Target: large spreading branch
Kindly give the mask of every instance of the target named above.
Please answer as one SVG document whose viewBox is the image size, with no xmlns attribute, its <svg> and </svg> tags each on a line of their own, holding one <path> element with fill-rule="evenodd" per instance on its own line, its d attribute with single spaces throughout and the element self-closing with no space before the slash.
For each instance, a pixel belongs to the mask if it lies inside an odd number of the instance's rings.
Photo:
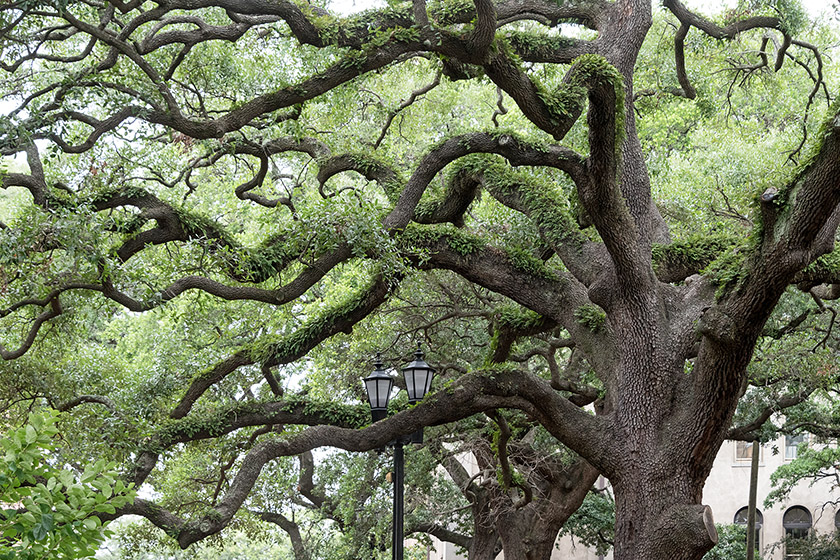
<svg viewBox="0 0 840 560">
<path fill-rule="evenodd" d="M 528 165 L 554 167 L 568 173 L 573 181 L 583 181 L 587 176 L 581 157 L 574 151 L 561 146 L 536 146 L 523 142 L 508 134 L 496 135 L 481 132 L 453 137 L 446 140 L 423 157 L 400 192 L 399 198 L 388 216 L 384 219 L 383 223 L 387 229 L 402 229 L 415 218 L 418 205 L 423 194 L 431 181 L 446 165 L 470 154 L 483 153 L 495 153 L 503 156 L 514 165 Z"/>
<path fill-rule="evenodd" d="M 289 335 L 275 342 L 266 344 L 256 349 L 243 350 L 218 364 L 194 380 L 170 415 L 173 418 L 180 418 L 186 415 L 198 398 L 210 388 L 240 367 L 261 361 L 264 367 L 271 367 L 292 362 L 307 354 L 310 350 L 328 338 L 338 333 L 351 331 L 354 325 L 374 311 L 387 299 L 392 287 L 381 276 L 372 280 L 371 285 L 333 308 L 313 317 Z"/>
<path fill-rule="evenodd" d="M 303 415 L 310 414 L 308 419 L 281 403 L 274 404 L 269 418 L 262 412 L 248 412 L 248 407 L 227 412 L 227 420 L 222 422 L 185 418 L 163 431 L 149 442 L 152 449 L 138 455 L 133 477 L 136 482 L 142 482 L 155 466 L 159 452 L 179 442 L 208 438 L 249 425 L 293 423 L 315 425 L 289 437 L 269 439 L 257 443 L 245 456 L 225 495 L 214 506 L 211 512 L 196 520 L 185 521 L 166 511 L 148 507 L 146 502 L 125 507 L 120 513 L 133 513 L 144 516 L 173 535 L 183 548 L 223 529 L 243 503 L 265 465 L 276 458 L 298 455 L 318 447 L 328 446 L 353 451 L 364 451 L 379 448 L 395 438 L 413 432 L 423 426 L 443 424 L 487 410 L 502 408 L 519 408 L 542 423 L 551 432 L 568 441 L 573 449 L 584 454 L 595 464 L 609 465 L 608 455 L 600 443 L 610 428 L 606 419 L 593 417 L 553 391 L 547 383 L 525 372 L 507 369 L 492 370 L 489 375 L 479 373 L 463 377 L 446 390 L 429 395 L 422 404 L 360 430 L 340 427 L 308 412 L 311 408 L 303 407 Z M 544 408 L 536 406 L 535 402 L 552 403 Z"/>
<path fill-rule="evenodd" d="M 726 26 L 719 26 L 707 19 L 689 10 L 678 0 L 663 0 L 663 6 L 669 10 L 683 23 L 696 28 L 717 39 L 733 39 L 739 34 L 752 29 L 763 28 L 781 29 L 782 24 L 781 18 L 770 16 L 756 16 L 737 20 Z"/>
<path fill-rule="evenodd" d="M 55 318 L 62 314 L 62 307 L 58 295 L 53 296 L 41 305 L 49 307 L 35 317 L 23 339 L 17 349 L 9 350 L 0 342 L 0 356 L 5 360 L 14 360 L 24 355 L 33 345 L 42 326 L 50 320 Z"/>
<path fill-rule="evenodd" d="M 802 67 L 814 82 L 814 86 L 808 98 L 802 125 L 803 137 L 799 145 L 791 154 L 791 158 L 801 151 L 807 139 L 807 121 L 811 106 L 820 90 L 824 91 L 826 99 L 830 99 L 823 75 L 823 60 L 818 48 L 812 44 L 791 37 L 782 18 L 773 16 L 756 16 L 741 18 L 725 26 L 721 26 L 689 10 L 678 0 L 665 0 L 662 5 L 676 16 L 680 23 L 674 38 L 676 70 L 677 77 L 681 88 L 677 93 L 691 99 L 696 98 L 696 90 L 690 82 L 686 69 L 685 48 L 685 40 L 690 30 L 695 28 L 715 39 L 733 40 L 741 34 L 754 29 L 777 30 L 782 36 L 781 42 L 771 34 L 764 36 L 757 54 L 758 62 L 748 65 L 735 64 L 738 72 L 744 72 L 747 78 L 754 72 L 764 68 L 779 72 L 786 59 L 790 59 Z M 792 45 L 809 51 L 814 57 L 817 69 L 813 71 L 809 65 L 796 58 L 789 52 Z M 772 65 L 766 48 L 772 43 L 776 51 Z M 737 80 L 737 73 L 733 83 Z"/>
<path fill-rule="evenodd" d="M 281 513 L 272 511 L 254 511 L 251 513 L 264 521 L 277 525 L 288 535 L 291 542 L 295 560 L 309 560 L 311 555 L 301 534 L 299 525 Z"/>
<path fill-rule="evenodd" d="M 218 138 L 253 122 L 262 115 L 312 99 L 356 77 L 389 64 L 411 53 L 432 50 L 446 56 L 455 56 L 467 63 L 480 62 L 485 58 L 497 26 L 514 20 L 523 13 L 550 26 L 569 19 L 596 24 L 608 4 L 596 2 L 580 2 L 562 6 L 532 0 L 526 11 L 517 3 L 504 3 L 497 8 L 490 2 L 478 2 L 474 11 L 468 10 L 458 13 L 452 22 L 445 17 L 440 22 L 447 24 L 474 21 L 473 30 L 465 39 L 450 33 L 443 28 L 421 27 L 420 36 L 413 39 L 394 33 L 392 40 L 377 48 L 360 53 L 358 49 L 371 40 L 377 30 L 412 27 L 414 20 L 407 15 L 385 11 L 376 13 L 363 22 L 338 23 L 338 32 L 328 34 L 313 22 L 313 18 L 327 15 L 317 10 L 307 13 L 292 3 L 242 2 L 172 2 L 143 13 L 112 31 L 113 9 L 95 25 L 88 23 L 68 10 L 55 14 L 56 20 L 63 20 L 75 30 L 91 37 L 89 51 L 95 42 L 101 43 L 110 49 L 109 56 L 98 65 L 100 71 L 112 67 L 118 57 L 126 57 L 147 77 L 157 90 L 165 109 L 155 105 L 125 107 L 119 115 L 102 120 L 79 114 L 59 114 L 58 118 L 64 118 L 87 124 L 95 129 L 82 144 L 68 145 L 59 137 L 54 137 L 67 152 L 87 151 L 105 131 L 111 130 L 130 117 L 170 127 L 193 138 Z M 318 75 L 293 86 L 259 96 L 215 119 L 194 120 L 185 115 L 170 82 L 175 72 L 195 45 L 214 40 L 235 41 L 254 26 L 284 20 L 298 41 L 321 48 L 330 43 L 358 51 Z M 228 25 L 209 25 L 198 16 L 170 15 L 180 9 L 190 11 L 216 6 L 226 9 L 233 22 Z M 143 57 L 168 45 L 182 45 L 163 73 L 146 61 Z M 49 58 L 36 48 L 32 58 Z M 48 39 L 66 40 L 66 36 L 47 35 Z M 194 29 L 174 28 L 190 24 Z M 142 37 L 132 36 L 142 29 Z"/>
</svg>

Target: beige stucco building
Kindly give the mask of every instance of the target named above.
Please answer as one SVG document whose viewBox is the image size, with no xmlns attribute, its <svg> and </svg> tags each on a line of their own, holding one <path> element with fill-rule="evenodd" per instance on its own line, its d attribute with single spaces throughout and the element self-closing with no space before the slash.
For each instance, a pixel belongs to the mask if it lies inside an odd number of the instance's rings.
<svg viewBox="0 0 840 560">
<path fill-rule="evenodd" d="M 757 507 L 760 513 L 761 526 L 758 530 L 758 544 L 762 560 L 792 560 L 796 558 L 795 550 L 786 550 L 782 543 L 786 535 L 803 536 L 813 529 L 822 534 L 833 531 L 840 527 L 840 509 L 831 503 L 840 497 L 840 491 L 833 489 L 827 480 L 819 481 L 812 485 L 801 483 L 794 488 L 785 503 L 765 509 L 763 502 L 771 489 L 770 476 L 779 466 L 795 458 L 801 439 L 784 437 L 762 447 L 759 456 L 759 472 L 757 490 Z M 703 502 L 712 508 L 715 522 L 719 524 L 746 523 L 746 508 L 748 504 L 752 445 L 741 442 L 725 442 L 718 455 L 705 488 Z M 568 537 L 560 538 L 552 560 L 611 560 L 611 555 L 600 556 Z M 464 558 L 456 553 L 454 546 L 448 543 L 436 543 L 436 548 L 429 551 L 428 560 L 460 560 Z"/>
<path fill-rule="evenodd" d="M 805 482 L 794 487 L 786 501 L 769 508 L 763 506 L 764 500 L 771 489 L 770 476 L 779 466 L 795 458 L 801 439 L 783 437 L 762 447 L 759 456 L 759 473 L 757 491 L 757 506 L 760 513 L 761 526 L 758 530 L 758 540 L 761 557 L 766 560 L 779 560 L 796 557 L 793 550 L 786 550 L 781 543 L 787 535 L 794 537 L 803 536 L 813 530 L 819 533 L 827 533 L 837 529 L 838 509 L 831 502 L 840 497 L 840 493 L 827 480 L 819 481 L 812 485 Z M 745 522 L 748 501 L 751 459 L 751 445 L 738 442 L 726 442 L 717 457 L 711 474 L 706 484 L 703 502 L 711 506 L 717 523 Z"/>
</svg>

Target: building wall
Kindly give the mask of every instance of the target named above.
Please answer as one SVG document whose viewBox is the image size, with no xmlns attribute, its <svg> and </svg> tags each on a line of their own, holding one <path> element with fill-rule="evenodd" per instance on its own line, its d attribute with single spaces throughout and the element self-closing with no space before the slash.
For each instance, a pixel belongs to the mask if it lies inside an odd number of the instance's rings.
<svg viewBox="0 0 840 560">
<path fill-rule="evenodd" d="M 757 508 L 763 515 L 763 524 L 759 534 L 762 558 L 766 560 L 781 560 L 785 557 L 783 547 L 778 545 L 785 537 L 783 522 L 784 512 L 794 505 L 806 508 L 811 513 L 814 529 L 819 533 L 827 533 L 835 530 L 836 507 L 827 503 L 837 498 L 837 490 L 832 491 L 829 481 L 820 481 L 812 485 L 802 483 L 794 487 L 787 502 L 766 509 L 762 504 L 771 489 L 770 476 L 777 468 L 791 460 L 785 458 L 785 439 L 781 438 L 762 447 L 759 459 L 759 472 L 757 488 Z M 712 508 L 715 522 L 720 524 L 733 523 L 737 510 L 748 505 L 751 460 L 736 458 L 736 442 L 725 442 L 717 457 L 712 471 L 705 487 L 703 502 Z M 778 453 L 773 453 L 773 447 L 778 448 Z"/>
<path fill-rule="evenodd" d="M 434 543 L 433 546 L 427 555 L 427 560 L 463 560 L 465 557 L 456 553 L 456 550 L 454 544 L 438 541 L 437 539 L 433 539 Z"/>
<path fill-rule="evenodd" d="M 765 560 L 785 560 L 784 548 L 781 542 L 785 536 L 783 521 L 784 513 L 792 506 L 804 507 L 811 513 L 814 530 L 824 534 L 835 530 L 836 506 L 829 503 L 840 497 L 840 492 L 832 489 L 829 480 L 819 481 L 812 485 L 802 483 L 793 488 L 787 502 L 765 509 L 763 502 L 771 489 L 770 476 L 778 467 L 792 460 L 786 457 L 784 437 L 761 448 L 757 489 L 757 508 L 763 516 L 763 523 L 759 535 L 761 558 Z M 751 460 L 742 450 L 742 457 L 738 458 L 738 443 L 725 441 L 716 459 L 704 491 L 703 504 L 710 505 L 716 524 L 732 524 L 739 509 L 748 505 L 750 480 Z M 612 555 L 600 556 L 568 537 L 560 538 L 551 560 L 611 560 Z M 436 543 L 436 547 L 429 555 L 429 560 L 464 560 L 464 556 L 457 555 L 453 545 L 446 543 Z M 773 454 L 774 447 L 779 451 Z"/>
</svg>

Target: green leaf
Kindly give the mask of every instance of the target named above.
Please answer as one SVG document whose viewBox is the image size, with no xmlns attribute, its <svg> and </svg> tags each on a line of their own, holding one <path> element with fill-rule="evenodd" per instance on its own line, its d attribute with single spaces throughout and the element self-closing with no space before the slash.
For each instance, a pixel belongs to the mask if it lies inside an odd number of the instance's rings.
<svg viewBox="0 0 840 560">
<path fill-rule="evenodd" d="M 37 430 L 31 425 L 27 425 L 25 428 L 25 439 L 27 444 L 31 444 L 36 442 L 38 435 Z"/>
<path fill-rule="evenodd" d="M 114 514 L 116 511 L 115 507 L 109 503 L 104 503 L 96 506 L 94 511 L 100 512 Z"/>
<path fill-rule="evenodd" d="M 63 470 L 58 473 L 58 479 L 66 489 L 72 486 L 74 482 L 73 477 L 73 473 L 67 470 Z"/>
</svg>

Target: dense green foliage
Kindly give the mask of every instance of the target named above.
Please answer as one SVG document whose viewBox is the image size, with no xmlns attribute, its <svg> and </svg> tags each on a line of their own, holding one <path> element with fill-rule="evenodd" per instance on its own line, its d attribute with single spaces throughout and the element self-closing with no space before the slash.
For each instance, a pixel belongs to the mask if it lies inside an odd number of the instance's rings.
<svg viewBox="0 0 840 560">
<path fill-rule="evenodd" d="M 0 503 L 4 508 L 0 513 L 0 558 L 7 560 L 68 560 L 93 556 L 108 534 L 98 515 L 115 513 L 116 509 L 132 501 L 135 495 L 131 484 L 126 485 L 121 479 L 115 463 L 98 460 L 88 465 L 79 476 L 71 469 L 62 467 L 62 458 L 56 440 L 59 434 L 57 413 L 47 411 L 32 413 L 24 426 L 10 430 L 0 441 L 4 455 L 0 460 Z"/>
<path fill-rule="evenodd" d="M 836 532 L 832 534 L 816 536 L 811 536 L 808 540 L 800 549 L 802 552 L 801 560 L 831 560 L 837 558 L 840 553 L 840 537 Z"/>
<path fill-rule="evenodd" d="M 590 493 L 583 502 L 581 506 L 568 520 L 561 531 L 561 535 L 571 535 L 580 543 L 604 555 L 611 549 L 614 541 L 615 510 L 613 500 L 606 489 L 601 491 Z"/>
</svg>

